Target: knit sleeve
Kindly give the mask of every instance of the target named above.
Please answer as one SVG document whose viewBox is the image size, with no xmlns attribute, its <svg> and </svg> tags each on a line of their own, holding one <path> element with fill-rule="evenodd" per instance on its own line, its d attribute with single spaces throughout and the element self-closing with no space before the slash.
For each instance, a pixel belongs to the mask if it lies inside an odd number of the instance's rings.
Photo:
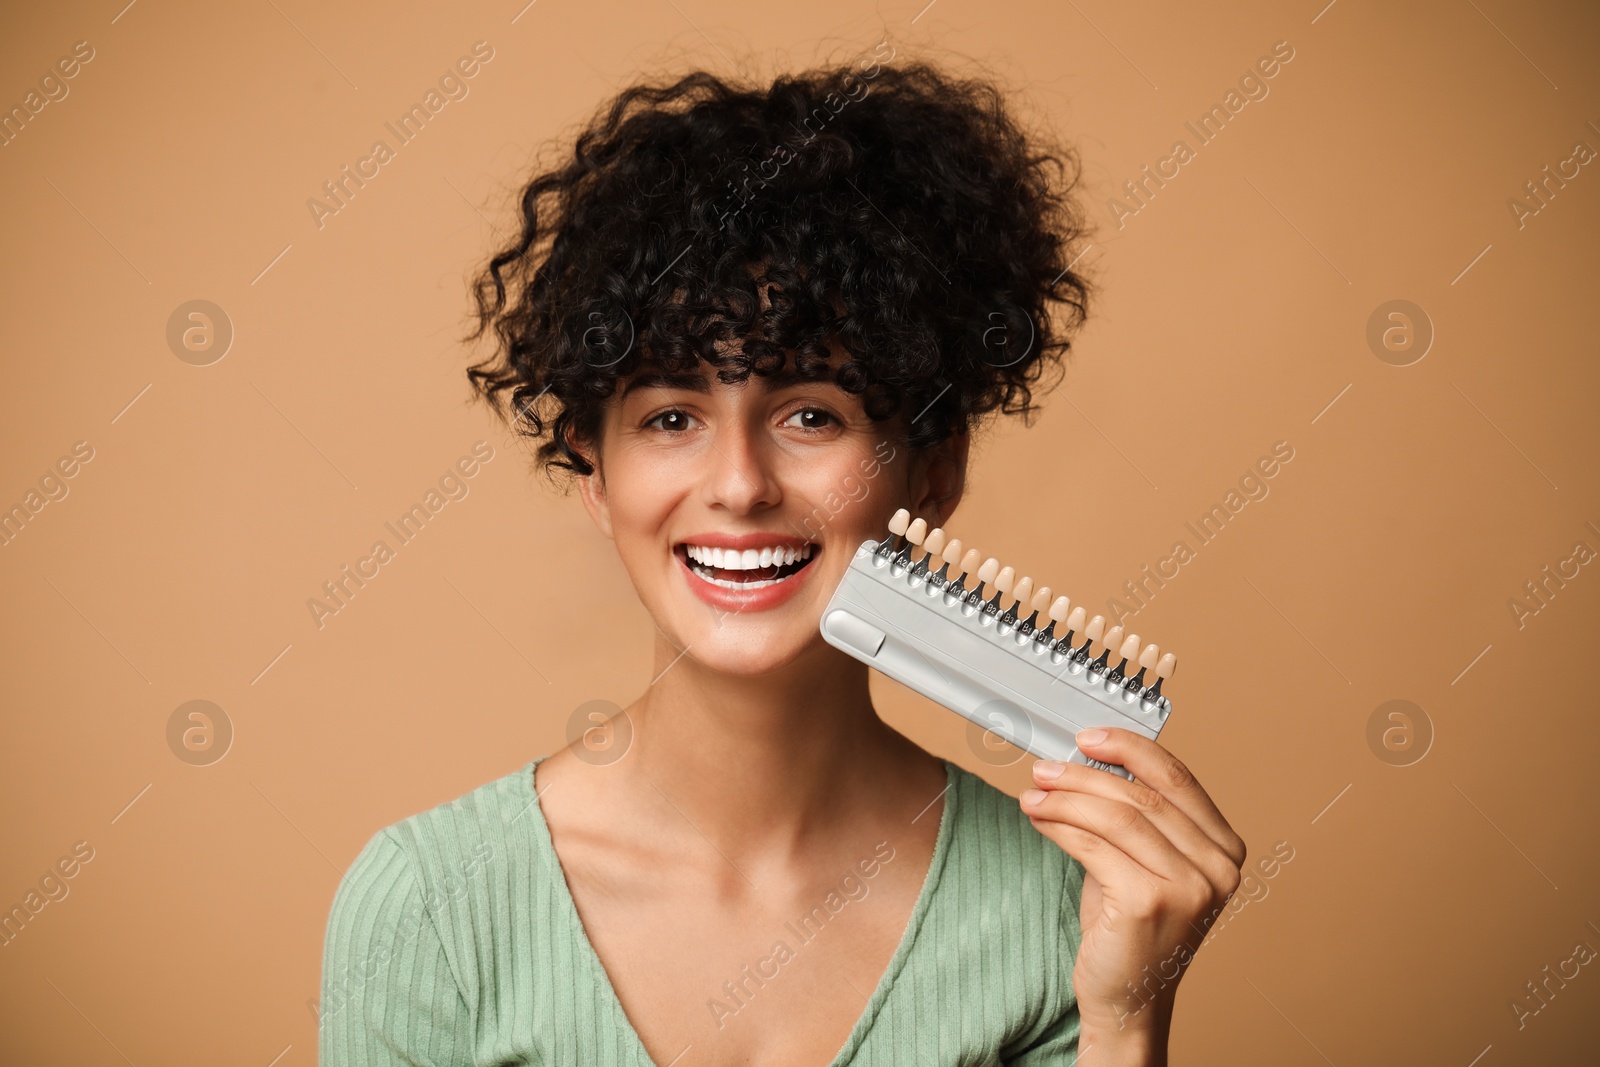
<svg viewBox="0 0 1600 1067">
<path fill-rule="evenodd" d="M 385 829 L 372 837 L 341 880 L 335 895 L 326 930 L 319 1032 L 318 1067 L 472 1067 L 472 1027 L 468 1007 L 459 989 L 408 853 Z"/>
</svg>

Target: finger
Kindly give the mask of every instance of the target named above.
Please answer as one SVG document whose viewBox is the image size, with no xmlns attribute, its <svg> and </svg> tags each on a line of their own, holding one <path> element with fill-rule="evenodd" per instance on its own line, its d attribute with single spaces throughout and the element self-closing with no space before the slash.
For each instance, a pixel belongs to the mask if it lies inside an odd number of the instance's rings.
<svg viewBox="0 0 1600 1067">
<path fill-rule="evenodd" d="M 1075 826 L 1105 840 L 1122 851 L 1149 875 L 1167 882 L 1184 881 L 1197 872 L 1178 848 L 1136 808 L 1128 804 L 1092 794 L 1063 789 L 1044 791 L 1028 791 L 1020 797 L 1023 811 L 1031 817 L 1049 820 Z"/>
<path fill-rule="evenodd" d="M 1104 739 L 1096 740 L 1094 730 L 1079 731 L 1075 739 L 1081 750 L 1099 760 L 1124 767 L 1138 779 L 1156 788 L 1179 808 L 1240 866 L 1248 855 L 1245 842 L 1231 827 L 1193 774 L 1180 760 L 1154 740 L 1118 727 L 1103 728 Z"/>
<path fill-rule="evenodd" d="M 1091 794 L 1130 805 L 1144 814 L 1210 882 L 1219 898 L 1224 898 L 1236 889 L 1239 878 L 1239 865 L 1213 840 L 1202 831 L 1185 812 L 1152 786 L 1142 782 L 1133 782 L 1084 765 L 1053 763 L 1062 769 L 1056 778 L 1043 777 L 1042 770 L 1052 765 L 1052 761 L 1038 761 L 1035 765 L 1035 782 L 1041 790 L 1061 789 Z"/>
<path fill-rule="evenodd" d="M 1041 817 L 1029 817 L 1034 828 L 1079 862 L 1087 873 L 1104 886 L 1137 886 L 1145 895 L 1153 895 L 1155 883 L 1151 875 L 1114 845 L 1094 834 L 1071 824 Z"/>
</svg>

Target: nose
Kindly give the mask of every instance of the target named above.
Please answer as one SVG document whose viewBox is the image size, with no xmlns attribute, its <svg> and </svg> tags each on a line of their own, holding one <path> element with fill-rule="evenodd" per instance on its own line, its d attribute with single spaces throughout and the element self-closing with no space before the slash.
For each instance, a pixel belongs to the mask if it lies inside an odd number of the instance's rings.
<svg viewBox="0 0 1600 1067">
<path fill-rule="evenodd" d="M 773 466 L 777 457 L 768 439 L 757 430 L 753 430 L 741 419 L 730 419 L 718 427 L 710 439 L 711 448 L 706 454 L 702 497 L 709 506 L 722 508 L 734 514 L 746 514 L 776 505 L 782 499 L 782 489 Z"/>
</svg>

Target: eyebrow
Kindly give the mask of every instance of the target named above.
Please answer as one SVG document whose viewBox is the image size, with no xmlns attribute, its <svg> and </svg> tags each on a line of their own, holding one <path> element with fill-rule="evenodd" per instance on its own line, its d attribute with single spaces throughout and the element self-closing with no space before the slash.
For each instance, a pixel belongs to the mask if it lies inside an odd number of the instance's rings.
<svg viewBox="0 0 1600 1067">
<path fill-rule="evenodd" d="M 644 372 L 631 377 L 621 393 L 624 399 L 636 389 L 654 387 L 680 389 L 707 394 L 710 390 L 708 377 L 702 372 Z M 754 379 L 760 381 L 768 392 L 799 384 L 837 385 L 831 378 L 804 377 L 793 367 L 787 367 L 781 372 L 772 376 L 751 375 Z"/>
</svg>

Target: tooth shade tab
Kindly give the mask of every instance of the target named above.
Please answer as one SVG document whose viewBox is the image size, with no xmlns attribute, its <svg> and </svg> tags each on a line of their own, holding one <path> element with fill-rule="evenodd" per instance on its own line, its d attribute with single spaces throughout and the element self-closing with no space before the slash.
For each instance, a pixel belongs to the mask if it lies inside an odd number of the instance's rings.
<svg viewBox="0 0 1600 1067">
<path fill-rule="evenodd" d="M 1168 652 L 1162 656 L 1156 667 L 1156 673 L 1159 678 L 1163 679 L 1167 679 L 1171 677 L 1175 671 L 1176 659 L 1175 654 Z"/>
<path fill-rule="evenodd" d="M 942 528 L 934 528 L 923 541 L 922 546 L 927 553 L 930 560 L 940 555 L 945 547 L 947 538 Z"/>
<path fill-rule="evenodd" d="M 1009 566 L 1004 566 L 999 572 L 993 581 L 996 588 L 1004 592 L 1009 592 L 1015 579 L 1015 571 L 1013 567 Z"/>
<path fill-rule="evenodd" d="M 1070 614 L 1067 619 L 1067 623 L 1069 630 L 1075 633 L 1084 631 L 1086 615 L 1086 608 L 1079 606 L 1072 609 Z"/>
<path fill-rule="evenodd" d="M 1088 623 L 1086 628 L 1083 632 L 1090 642 L 1099 642 L 1105 633 L 1105 621 L 1104 616 L 1096 614 Z"/>
<path fill-rule="evenodd" d="M 1140 637 L 1136 634 L 1128 634 L 1122 644 L 1118 654 L 1125 660 L 1133 660 L 1138 654 L 1140 650 Z"/>
<path fill-rule="evenodd" d="M 1047 586 L 1041 586 L 1035 593 L 1030 603 L 1032 610 L 1041 613 L 1047 613 L 1051 602 L 1051 589 Z"/>
<path fill-rule="evenodd" d="M 953 570 L 957 570 L 963 550 L 962 542 L 958 539 L 950 539 L 942 550 L 940 554 L 943 559 Z"/>
<path fill-rule="evenodd" d="M 961 557 L 959 572 L 964 575 L 974 573 L 978 567 L 981 559 L 980 554 L 976 549 L 969 549 Z"/>
<path fill-rule="evenodd" d="M 927 533 L 927 523 L 920 517 L 911 521 L 905 533 L 907 540 L 912 544 L 921 546 Z"/>
<path fill-rule="evenodd" d="M 1159 650 L 1157 645 L 1152 643 L 1146 646 L 1139 658 L 1138 662 L 1140 667 L 1145 670 L 1152 670 L 1156 667 Z"/>
<path fill-rule="evenodd" d="M 997 559 L 989 556 L 982 564 L 976 572 L 980 582 L 987 584 L 994 581 L 1000 565 Z"/>
<path fill-rule="evenodd" d="M 1051 603 L 1048 614 L 1054 622 L 1061 623 L 1067 620 L 1070 602 L 1068 597 L 1060 596 Z"/>
<path fill-rule="evenodd" d="M 891 533 L 902 536 L 907 534 L 910 514 L 907 509 L 902 508 L 895 511 L 888 523 L 888 528 Z"/>
<path fill-rule="evenodd" d="M 1016 583 L 1012 593 L 1018 606 L 1027 603 L 1032 596 L 1033 584 L 1031 577 L 1023 577 Z"/>
<path fill-rule="evenodd" d="M 1114 626 L 1104 634 L 1103 642 L 1104 648 L 1108 652 L 1122 643 L 1124 628 L 1119 625 Z"/>
</svg>

